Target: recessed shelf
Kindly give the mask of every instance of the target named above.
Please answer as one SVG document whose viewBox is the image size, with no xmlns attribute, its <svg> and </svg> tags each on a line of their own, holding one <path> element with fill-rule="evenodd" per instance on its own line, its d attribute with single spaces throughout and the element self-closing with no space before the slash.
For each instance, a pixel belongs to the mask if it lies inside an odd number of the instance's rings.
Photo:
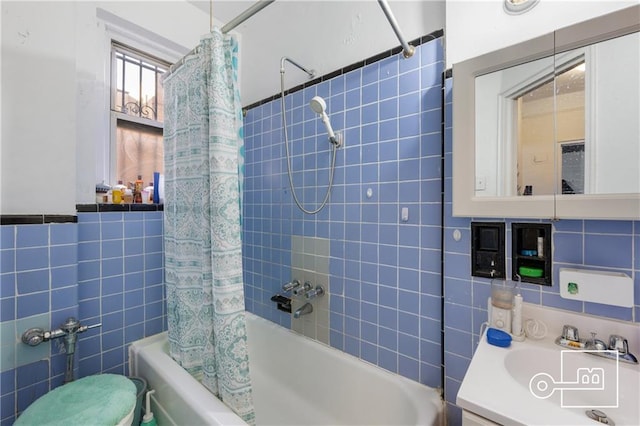
<svg viewBox="0 0 640 426">
<path fill-rule="evenodd" d="M 551 286 L 552 282 L 551 231 L 551 225 L 540 223 L 512 223 L 512 279 L 517 281 L 517 275 L 519 275 L 522 282 Z"/>
<path fill-rule="evenodd" d="M 500 222 L 471 222 L 471 239 L 472 246 L 471 275 L 479 277 L 504 279 L 506 277 L 505 244 L 505 224 Z"/>
</svg>

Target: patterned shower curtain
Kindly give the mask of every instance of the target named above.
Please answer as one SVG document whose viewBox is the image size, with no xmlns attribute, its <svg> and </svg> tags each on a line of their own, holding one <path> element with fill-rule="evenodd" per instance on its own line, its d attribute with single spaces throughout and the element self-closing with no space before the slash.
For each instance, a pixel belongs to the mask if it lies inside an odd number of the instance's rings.
<svg viewBox="0 0 640 426">
<path fill-rule="evenodd" d="M 246 421 L 252 425 L 255 421 L 252 399 L 245 325 L 241 243 L 241 190 L 243 157 L 242 117 L 237 81 L 237 41 L 215 29 L 211 34 L 203 38 L 195 54 L 185 58 L 184 63 L 164 80 L 165 105 L 164 132 L 165 179 L 165 256 L 168 326 L 171 356 Z"/>
</svg>

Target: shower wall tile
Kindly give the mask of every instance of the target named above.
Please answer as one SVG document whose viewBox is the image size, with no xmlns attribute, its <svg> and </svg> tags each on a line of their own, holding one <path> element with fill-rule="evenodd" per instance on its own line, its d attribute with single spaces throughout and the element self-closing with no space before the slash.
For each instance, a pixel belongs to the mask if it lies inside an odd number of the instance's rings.
<svg viewBox="0 0 640 426">
<path fill-rule="evenodd" d="M 445 301 L 444 305 L 445 393 L 449 419 L 455 423 L 460 418 L 461 410 L 455 404 L 455 397 L 478 342 L 481 324 L 487 321 L 487 301 L 490 295 L 490 280 L 470 276 L 469 258 L 470 254 L 470 218 L 453 217 L 451 211 L 451 153 L 452 149 L 451 106 L 452 78 L 445 80 L 445 156 L 447 160 L 444 172 L 445 193 L 444 218 L 444 283 Z M 640 221 L 576 220 L 552 221 L 554 276 L 553 282 L 557 283 L 559 267 L 593 269 L 625 273 L 634 278 L 635 308 L 624 308 L 560 298 L 556 283 L 551 287 L 523 284 L 522 291 L 525 302 L 619 320 L 640 322 L 640 247 L 637 236 L 640 229 Z M 511 257 L 510 246 L 510 223 L 515 222 L 526 222 L 528 219 L 486 219 L 481 220 L 505 221 L 507 225 L 507 274 L 510 274 Z M 455 229 L 461 231 L 463 238 L 457 243 L 451 235 Z"/>
<path fill-rule="evenodd" d="M 297 327 L 290 316 L 277 310 L 269 297 L 281 291 L 282 284 L 290 280 L 297 267 L 309 267 L 311 260 L 303 241 L 328 241 L 328 252 L 311 256 L 327 261 L 330 295 L 325 299 L 328 303 L 329 345 L 394 372 L 434 387 L 441 386 L 440 283 L 438 278 L 441 272 L 439 228 L 441 224 L 441 87 L 444 68 L 442 38 L 421 45 L 412 59 L 403 60 L 400 54 L 389 57 L 289 95 L 285 99 L 292 176 L 297 198 L 308 209 L 318 208 L 327 190 L 331 151 L 322 123 L 308 107 L 308 101 L 316 95 L 325 97 L 334 130 L 344 132 L 346 145 L 337 151 L 334 184 L 328 204 L 318 215 L 303 214 L 295 205 L 289 184 L 278 99 L 248 110 L 245 119 L 245 182 L 243 224 L 243 242 L 246 306 L 248 310 L 287 327 Z M 401 210 L 407 207 L 409 220 L 402 222 Z"/>
<path fill-rule="evenodd" d="M 77 377 L 100 372 L 127 373 L 126 346 L 133 341 L 166 329 L 162 234 L 163 224 L 162 211 L 161 212 L 78 213 L 78 223 L 31 225 L 3 225 L 0 229 L 0 307 L 1 311 L 0 362 L 2 382 L 0 386 L 1 424 L 11 424 L 19 413 L 40 396 L 63 383 L 66 360 L 58 340 L 31 347 L 20 343 L 20 336 L 27 328 L 36 327 L 47 329 L 57 328 L 71 315 L 88 325 L 102 322 L 102 328 L 89 330 L 79 336 L 75 368 Z"/>
</svg>

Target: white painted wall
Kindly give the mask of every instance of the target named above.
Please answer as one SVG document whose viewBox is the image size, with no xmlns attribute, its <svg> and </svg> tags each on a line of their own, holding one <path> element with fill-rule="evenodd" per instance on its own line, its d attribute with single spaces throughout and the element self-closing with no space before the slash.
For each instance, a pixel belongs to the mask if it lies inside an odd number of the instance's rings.
<svg viewBox="0 0 640 426">
<path fill-rule="evenodd" d="M 2 94 L 1 166 L 2 182 L 0 198 L 1 213 L 72 213 L 75 201 L 76 125 L 75 76 L 75 7 L 70 3 L 46 2 L 41 3 L 21 2 L 2 2 L 2 74 L 1 78 Z"/>
<path fill-rule="evenodd" d="M 105 174 L 101 167 L 108 127 L 105 117 L 105 94 L 107 77 L 104 66 L 104 26 L 96 17 L 96 9 L 100 8 L 156 35 L 158 39 L 172 40 L 174 48 L 192 49 L 209 27 L 209 14 L 190 3 L 178 1 L 79 2 L 40 2 L 2 1 L 2 74 L 0 78 L 2 100 L 0 164 L 0 214 L 75 214 L 75 203 L 93 202 L 94 184 Z M 236 29 L 242 34 L 241 87 L 245 106 L 279 92 L 279 62 L 281 56 L 289 56 L 322 75 L 399 45 L 397 40 L 376 1 L 293 1 L 279 0 Z M 527 39 L 563 26 L 634 4 L 638 0 L 622 1 L 567 2 L 542 1 L 528 14 L 515 17 L 503 13 L 501 0 L 479 1 L 389 1 L 390 5 L 407 40 L 447 27 L 447 60 L 449 64 Z M 239 10 L 237 3 L 225 11 L 225 1 L 214 2 L 214 16 L 224 23 Z M 290 88 L 307 80 L 303 73 L 288 66 L 286 87 Z"/>
<path fill-rule="evenodd" d="M 105 23 L 97 18 L 98 9 L 109 12 L 123 29 L 122 36 L 141 30 L 155 42 L 167 44 L 170 48 L 157 54 L 174 61 L 197 44 L 202 34 L 209 30 L 209 16 L 185 1 L 157 2 L 12 2 L 2 1 L 2 73 L 1 77 L 2 103 L 0 214 L 75 214 L 75 204 L 95 202 L 95 184 L 105 175 L 102 166 L 105 147 L 109 140 L 108 119 L 108 69 L 105 65 L 109 54 Z M 132 44 L 140 42 L 129 34 Z"/>
<path fill-rule="evenodd" d="M 453 64 L 548 33 L 563 27 L 638 4 L 638 0 L 601 0 L 579 1 L 541 0 L 533 9 L 522 15 L 507 15 L 503 9 L 503 0 L 446 0 L 446 59 L 448 69 Z"/>
<path fill-rule="evenodd" d="M 109 78 L 107 64 L 109 35 L 115 32 L 135 47 L 155 51 L 134 34 L 141 31 L 154 42 L 170 44 L 170 49 L 156 51 L 157 55 L 173 62 L 197 44 L 200 38 L 209 28 L 209 1 L 174 1 L 38 2 L 2 1 L 2 142 L 0 150 L 0 214 L 75 214 L 75 203 L 94 203 L 94 185 L 108 175 L 105 158 L 109 153 L 108 88 Z M 241 88 L 245 106 L 279 92 L 279 62 L 281 56 L 289 56 L 322 75 L 400 45 L 376 1 L 293 1 L 279 0 L 236 29 L 241 38 Z M 444 3 L 440 1 L 392 1 L 390 5 L 408 41 L 444 27 Z M 250 5 L 253 1 L 232 2 L 215 0 L 214 6 L 215 21 L 219 26 Z M 288 89 L 306 80 L 304 74 L 292 68 L 287 68 Z M 108 19 L 98 19 L 98 8 L 107 13 Z"/>
</svg>

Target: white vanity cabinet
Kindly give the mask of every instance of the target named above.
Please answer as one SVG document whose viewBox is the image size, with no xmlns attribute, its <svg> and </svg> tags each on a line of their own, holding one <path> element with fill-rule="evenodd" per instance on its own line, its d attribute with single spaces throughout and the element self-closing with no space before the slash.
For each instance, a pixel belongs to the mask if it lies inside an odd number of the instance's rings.
<svg viewBox="0 0 640 426">
<path fill-rule="evenodd" d="M 462 416 L 462 426 L 491 426 L 498 425 L 498 423 L 493 422 L 485 418 L 463 409 Z"/>
</svg>

